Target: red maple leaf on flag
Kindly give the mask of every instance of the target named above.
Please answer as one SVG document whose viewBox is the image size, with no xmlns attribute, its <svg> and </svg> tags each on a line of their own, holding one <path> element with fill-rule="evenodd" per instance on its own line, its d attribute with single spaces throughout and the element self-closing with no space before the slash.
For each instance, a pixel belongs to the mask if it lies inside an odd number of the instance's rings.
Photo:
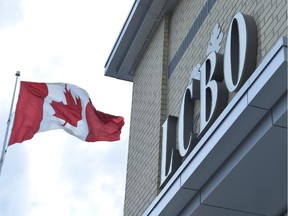
<svg viewBox="0 0 288 216">
<path fill-rule="evenodd" d="M 71 91 L 67 89 L 67 84 L 65 84 L 65 89 L 64 93 L 66 100 L 67 104 L 64 104 L 61 100 L 61 102 L 52 101 L 50 104 L 56 113 L 52 115 L 54 116 L 61 119 L 65 121 L 63 125 L 61 126 L 65 126 L 68 123 L 75 127 L 77 127 L 77 122 L 81 120 L 82 118 L 82 108 L 81 101 L 79 97 L 76 97 L 76 101 L 75 102 L 73 95 L 72 97 Z"/>
</svg>

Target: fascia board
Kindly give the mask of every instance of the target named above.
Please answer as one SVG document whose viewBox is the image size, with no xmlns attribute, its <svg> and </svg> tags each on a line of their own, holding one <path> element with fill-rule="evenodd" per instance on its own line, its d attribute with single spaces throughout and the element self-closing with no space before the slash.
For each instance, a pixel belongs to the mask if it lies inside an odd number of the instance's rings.
<svg viewBox="0 0 288 216">
<path fill-rule="evenodd" d="M 134 74 L 134 66 L 137 65 L 139 58 L 141 58 L 141 53 L 143 53 L 145 48 L 146 48 L 145 44 L 148 44 L 150 38 L 152 38 L 154 32 L 153 31 L 158 25 L 162 15 L 166 13 L 170 13 L 172 9 L 179 0 L 159 0 L 155 1 L 151 0 L 137 0 L 134 4 L 129 15 L 107 60 L 105 66 L 105 76 L 108 76 L 128 81 L 133 81 Z"/>
</svg>

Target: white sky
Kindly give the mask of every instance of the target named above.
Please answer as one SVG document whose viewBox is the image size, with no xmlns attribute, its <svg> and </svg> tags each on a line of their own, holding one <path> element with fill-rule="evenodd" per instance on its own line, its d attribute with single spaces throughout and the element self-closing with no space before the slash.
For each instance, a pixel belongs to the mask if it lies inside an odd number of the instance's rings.
<svg viewBox="0 0 288 216">
<path fill-rule="evenodd" d="M 112 216 L 122 215 L 123 209 L 130 116 L 132 84 L 104 76 L 104 65 L 133 4 L 134 0 L 107 0 L 103 1 L 89 0 L 0 0 L 0 70 L 1 74 L 0 85 L 0 134 L 1 150 L 3 143 L 15 80 L 15 74 L 17 70 L 21 71 L 20 80 L 40 82 L 64 82 L 74 84 L 85 89 L 88 93 L 96 109 L 110 114 L 124 116 L 126 125 L 122 128 L 121 140 L 116 142 L 103 142 L 89 143 L 83 142 L 61 130 L 50 131 L 36 134 L 33 139 L 9 147 L 0 178 L 0 215 L 7 216 L 95 216 L 99 215 Z"/>
</svg>

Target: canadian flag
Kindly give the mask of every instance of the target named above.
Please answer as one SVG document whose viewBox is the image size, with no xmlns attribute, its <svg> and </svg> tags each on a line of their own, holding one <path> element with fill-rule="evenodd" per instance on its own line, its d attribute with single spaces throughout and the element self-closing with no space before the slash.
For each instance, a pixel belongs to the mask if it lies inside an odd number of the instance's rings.
<svg viewBox="0 0 288 216">
<path fill-rule="evenodd" d="M 71 84 L 63 83 L 41 83 L 21 81 L 20 88 L 13 126 L 8 146 L 9 145 L 22 142 L 31 139 L 36 133 L 56 129 L 63 129 L 70 134 L 75 136 L 82 140 L 89 142 L 102 141 L 115 141 L 120 139 L 121 130 L 124 124 L 124 118 L 120 116 L 116 116 L 104 113 L 96 110 L 91 101 L 87 92 L 83 89 Z"/>
</svg>

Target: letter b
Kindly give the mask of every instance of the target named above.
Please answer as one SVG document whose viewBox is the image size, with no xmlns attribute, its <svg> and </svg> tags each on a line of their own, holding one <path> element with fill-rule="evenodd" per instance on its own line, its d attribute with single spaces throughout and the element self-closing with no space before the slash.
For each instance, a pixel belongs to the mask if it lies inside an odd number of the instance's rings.
<svg viewBox="0 0 288 216">
<path fill-rule="evenodd" d="M 215 52 L 211 52 L 200 69 L 201 70 L 200 89 L 200 115 L 201 119 L 200 124 L 200 128 L 201 134 L 212 122 L 212 121 L 216 119 L 227 105 L 228 93 L 225 87 L 224 83 L 222 83 L 223 77 L 223 56 Z"/>
</svg>

